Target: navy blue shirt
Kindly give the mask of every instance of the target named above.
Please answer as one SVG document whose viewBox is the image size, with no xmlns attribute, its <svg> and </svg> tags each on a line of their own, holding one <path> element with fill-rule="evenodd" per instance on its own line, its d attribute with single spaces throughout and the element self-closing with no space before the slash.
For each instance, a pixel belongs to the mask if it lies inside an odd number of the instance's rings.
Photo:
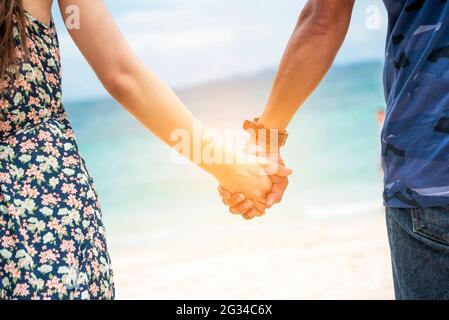
<svg viewBox="0 0 449 320">
<path fill-rule="evenodd" d="M 449 5 L 446 0 L 384 0 L 389 16 L 389 22 L 384 75 L 384 83 L 387 106 L 385 123 L 382 133 L 382 152 L 385 184 L 384 195 L 385 205 L 389 207 L 429 207 L 449 204 Z"/>
</svg>

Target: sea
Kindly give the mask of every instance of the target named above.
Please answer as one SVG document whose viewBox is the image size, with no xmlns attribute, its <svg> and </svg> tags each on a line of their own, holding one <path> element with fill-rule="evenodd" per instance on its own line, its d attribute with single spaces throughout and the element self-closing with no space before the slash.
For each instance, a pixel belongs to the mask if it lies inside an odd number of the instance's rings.
<svg viewBox="0 0 449 320">
<path fill-rule="evenodd" d="M 283 202 L 269 212 L 274 215 L 302 216 L 314 219 L 325 219 L 347 215 L 364 215 L 382 208 L 382 175 L 380 163 L 380 134 L 381 126 L 376 119 L 377 112 L 385 108 L 382 81 L 382 63 L 378 60 L 334 67 L 317 90 L 301 108 L 288 129 L 290 136 L 283 153 L 285 161 L 294 171 Z M 217 182 L 210 176 L 191 164 L 181 164 L 172 162 L 172 151 L 148 131 L 112 98 L 106 97 L 101 99 L 66 101 L 65 106 L 71 119 L 83 157 L 96 184 L 105 220 L 118 229 L 132 230 L 136 228 L 145 228 L 160 221 L 171 222 L 198 221 L 228 214 L 217 193 Z M 196 117 L 209 127 L 221 129 L 239 129 L 245 119 L 250 119 L 261 114 L 269 95 L 275 74 L 275 70 L 267 70 L 260 73 L 238 76 L 211 82 L 190 88 L 181 88 L 175 91 Z"/>
</svg>

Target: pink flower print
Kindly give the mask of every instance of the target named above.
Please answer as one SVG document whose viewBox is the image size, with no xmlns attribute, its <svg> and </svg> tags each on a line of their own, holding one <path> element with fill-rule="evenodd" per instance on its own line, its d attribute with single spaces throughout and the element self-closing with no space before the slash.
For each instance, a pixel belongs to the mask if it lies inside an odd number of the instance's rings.
<svg viewBox="0 0 449 320">
<path fill-rule="evenodd" d="M 31 105 L 36 106 L 40 106 L 41 104 L 41 100 L 37 97 L 30 97 L 29 100 L 28 104 Z"/>
<path fill-rule="evenodd" d="M 44 206 L 55 205 L 58 203 L 58 199 L 52 194 L 46 194 L 41 196 L 42 202 L 42 203 Z"/>
<path fill-rule="evenodd" d="M 87 206 L 89 207 L 85 207 L 83 211 L 83 216 L 86 218 L 91 216 L 95 213 L 95 209 L 91 206 Z"/>
<path fill-rule="evenodd" d="M 11 125 L 9 121 L 7 122 L 0 121 L 0 131 L 3 132 L 7 132 L 11 130 Z"/>
<path fill-rule="evenodd" d="M 13 293 L 14 296 L 24 297 L 28 295 L 29 295 L 29 285 L 25 283 L 23 284 L 18 284 L 16 285 L 14 290 Z"/>
<path fill-rule="evenodd" d="M 54 221 L 50 221 L 47 225 L 48 228 L 54 230 L 58 233 L 60 234 L 64 234 L 66 233 L 66 229 L 63 225 L 58 222 L 58 220 L 52 220 Z"/>
<path fill-rule="evenodd" d="M 19 217 L 21 213 L 21 210 L 20 210 L 16 207 L 14 205 L 10 205 L 7 209 L 8 214 L 14 217 Z"/>
<path fill-rule="evenodd" d="M 31 89 L 31 84 L 27 81 L 23 75 L 20 76 L 20 77 L 16 79 L 14 83 L 14 87 L 17 89 L 21 88 L 26 91 L 30 91 Z"/>
<path fill-rule="evenodd" d="M 75 136 L 73 130 L 70 129 L 66 131 L 64 135 L 64 138 L 68 139 L 72 139 L 76 137 Z"/>
<path fill-rule="evenodd" d="M 76 194 L 77 191 L 74 184 L 72 183 L 64 183 L 61 189 L 62 193 L 67 194 Z"/>
<path fill-rule="evenodd" d="M 74 252 L 75 248 L 74 241 L 72 240 L 63 240 L 61 246 L 61 250 L 64 252 Z"/>
<path fill-rule="evenodd" d="M 45 75 L 47 81 L 54 85 L 57 85 L 58 83 L 58 82 L 54 74 L 46 72 Z"/>
<path fill-rule="evenodd" d="M 34 165 L 33 165 L 29 167 L 26 172 L 27 176 L 32 177 L 38 180 L 44 180 L 44 176 L 43 173 L 39 170 L 38 166 Z"/>
<path fill-rule="evenodd" d="M 75 256 L 73 252 L 68 252 L 65 258 L 65 262 L 72 267 L 78 267 L 79 265 L 78 260 Z"/>
<path fill-rule="evenodd" d="M 52 110 L 58 111 L 56 110 L 58 110 L 60 105 L 58 101 L 54 100 L 51 102 Z"/>
<path fill-rule="evenodd" d="M 58 257 L 58 255 L 56 255 L 52 249 L 50 249 L 45 251 L 44 251 L 39 255 L 41 264 L 45 264 L 50 261 L 57 261 Z"/>
<path fill-rule="evenodd" d="M 89 292 L 95 297 L 96 297 L 99 291 L 99 289 L 96 283 L 93 283 L 89 288 Z"/>
<path fill-rule="evenodd" d="M 36 198 L 38 195 L 38 191 L 30 186 L 30 184 L 25 184 L 20 192 L 23 197 L 34 198 Z"/>
<path fill-rule="evenodd" d="M 59 224 L 57 220 L 53 220 L 49 222 L 48 222 L 47 226 L 50 230 L 51 229 L 55 230 L 59 228 Z"/>
<path fill-rule="evenodd" d="M 53 48 L 49 51 L 51 51 L 51 55 L 54 57 L 57 62 L 59 62 L 60 58 L 59 50 L 57 48 Z"/>
<path fill-rule="evenodd" d="M 62 294 L 63 295 L 67 293 L 67 290 L 64 285 L 58 277 L 54 277 L 46 282 L 46 286 L 50 289 L 48 290 L 56 290 L 58 294 Z"/>
<path fill-rule="evenodd" d="M 74 195 L 70 195 L 68 196 L 67 205 L 69 205 L 70 207 L 77 208 L 81 208 L 82 204 L 80 200 Z"/>
<path fill-rule="evenodd" d="M 17 74 L 13 77 L 7 74 L 0 82 L 0 89 L 8 95 L 0 96 L 0 132 L 8 154 L 12 152 L 13 161 L 6 161 L 4 168 L 0 172 L 0 201 L 5 203 L 5 215 L 0 216 L 0 229 L 5 230 L 0 236 L 0 247 L 12 252 L 22 247 L 33 260 L 33 270 L 43 270 L 38 279 L 44 284 L 44 288 L 35 287 L 31 281 L 34 272 L 30 269 L 28 257 L 12 255 L 4 264 L 2 270 L 5 276 L 10 279 L 13 285 L 8 293 L 13 298 L 35 299 L 74 298 L 81 296 L 81 291 L 67 293 L 65 276 L 59 273 L 60 267 L 70 267 L 79 268 L 81 259 L 86 262 L 83 268 L 89 276 L 86 280 L 86 286 L 92 297 L 113 298 L 113 284 L 108 262 L 109 258 L 101 231 L 103 227 L 100 217 L 96 217 L 99 207 L 92 182 L 77 151 L 75 137 L 62 104 L 60 57 L 54 30 L 45 30 L 47 36 L 37 32 L 33 21 L 27 21 L 31 28 L 26 41 L 30 54 L 26 60 L 23 52 L 19 48 L 16 53 L 21 59 Z M 90 224 L 81 223 L 80 216 L 90 219 Z M 87 250 L 81 252 L 82 244 L 87 244 Z M 66 216 L 62 216 L 57 213 L 67 212 Z M 17 227 L 12 229 L 11 222 Z M 52 58 L 55 64 L 49 64 Z M 89 196 L 93 191 L 94 197 Z"/>
<path fill-rule="evenodd" d="M 34 52 L 32 52 L 30 58 L 31 62 L 35 65 L 40 65 L 41 61 L 40 63 L 39 56 Z"/>
<path fill-rule="evenodd" d="M 7 184 L 11 184 L 11 178 L 9 173 L 7 172 L 0 172 L 0 182 L 3 183 Z"/>
<path fill-rule="evenodd" d="M 43 149 L 45 153 L 50 154 L 57 156 L 59 156 L 59 152 L 57 148 L 50 142 L 46 142 Z"/>
<path fill-rule="evenodd" d="M 41 130 L 40 132 L 39 130 L 38 139 L 40 141 L 52 141 L 53 139 L 50 132 Z"/>
<path fill-rule="evenodd" d="M 9 104 L 6 100 L 2 99 L 0 99 L 0 110 L 1 110 L 8 109 L 6 108 L 10 105 Z"/>
<path fill-rule="evenodd" d="M 30 140 L 26 140 L 20 144 L 21 149 L 19 150 L 23 153 L 26 153 L 27 151 L 32 150 L 36 148 L 36 144 L 32 141 Z"/>
<path fill-rule="evenodd" d="M 9 137 L 6 141 L 9 145 L 14 146 L 16 146 L 18 143 L 18 139 L 14 136 L 10 136 L 12 137 Z"/>
<path fill-rule="evenodd" d="M 14 263 L 10 262 L 12 263 L 7 264 L 4 269 L 6 273 L 11 275 L 13 278 L 18 279 L 20 276 L 20 272 L 19 270 Z"/>
<path fill-rule="evenodd" d="M 16 243 L 16 241 L 13 236 L 3 236 L 1 240 L 2 247 L 8 248 L 13 247 Z"/>
<path fill-rule="evenodd" d="M 94 260 L 93 262 L 92 260 L 92 264 L 93 272 L 95 276 L 95 277 L 99 277 L 100 273 L 99 265 L 98 261 Z"/>
<path fill-rule="evenodd" d="M 74 157 L 72 156 L 68 156 L 70 157 L 64 157 L 63 160 L 63 166 L 65 167 L 76 166 L 78 164 L 78 160 Z"/>
<path fill-rule="evenodd" d="M 96 238 L 95 241 L 95 245 L 98 249 L 103 250 L 107 248 L 104 247 L 104 243 L 98 238 Z"/>
<path fill-rule="evenodd" d="M 27 245 L 25 246 L 26 248 L 27 253 L 31 256 L 35 256 L 37 253 L 37 251 L 35 247 L 33 246 Z"/>
<path fill-rule="evenodd" d="M 34 123 L 36 124 L 40 122 L 40 118 L 38 112 L 34 109 L 32 109 L 32 110 L 28 112 L 27 117 L 29 119 Z"/>
</svg>

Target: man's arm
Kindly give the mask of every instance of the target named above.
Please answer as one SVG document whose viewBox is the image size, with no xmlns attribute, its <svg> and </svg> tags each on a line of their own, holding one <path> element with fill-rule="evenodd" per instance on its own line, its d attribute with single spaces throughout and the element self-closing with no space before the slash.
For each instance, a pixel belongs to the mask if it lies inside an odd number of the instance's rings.
<svg viewBox="0 0 449 320">
<path fill-rule="evenodd" d="M 274 129 L 285 130 L 298 109 L 310 95 L 318 85 L 330 68 L 342 44 L 348 29 L 355 0 L 309 0 L 304 8 L 282 59 L 267 106 L 262 116 L 257 122 L 267 129 Z M 251 208 L 254 203 L 241 194 L 233 194 L 220 187 L 220 193 L 225 204 L 230 207 L 231 212 L 249 218 L 263 214 L 265 208 Z M 279 174 L 271 177 L 273 188 L 267 199 L 266 205 L 268 208 L 281 201 L 288 184 L 288 176 L 291 172 L 282 169 Z M 283 169 L 283 165 L 278 168 Z"/>
<path fill-rule="evenodd" d="M 309 0 L 303 10 L 283 57 L 273 85 L 272 92 L 265 110 L 258 123 L 268 129 L 274 129 L 285 130 L 299 108 L 317 87 L 330 68 L 345 38 L 350 24 L 351 16 L 355 0 Z"/>
</svg>

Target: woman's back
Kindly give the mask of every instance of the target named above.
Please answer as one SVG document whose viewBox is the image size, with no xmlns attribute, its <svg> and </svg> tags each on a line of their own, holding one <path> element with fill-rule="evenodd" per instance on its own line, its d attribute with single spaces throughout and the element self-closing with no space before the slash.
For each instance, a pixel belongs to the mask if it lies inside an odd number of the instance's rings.
<svg viewBox="0 0 449 320">
<path fill-rule="evenodd" d="M 26 44 L 22 50 L 18 17 L 14 18 L 14 35 L 17 45 L 16 51 L 17 63 L 9 68 L 1 83 L 0 95 L 0 240 L 0 299 L 82 299 L 94 298 L 111 299 L 114 293 L 110 260 L 107 252 L 101 213 L 95 188 L 78 149 L 70 123 L 63 109 L 61 87 L 60 56 L 57 36 L 53 21 L 47 26 L 25 11 Z"/>
<path fill-rule="evenodd" d="M 43 122 L 56 118 L 62 121 L 64 116 L 62 104 L 60 61 L 60 56 L 57 36 L 53 21 L 49 25 L 45 25 L 25 11 L 25 18 L 27 38 L 26 46 L 28 53 L 23 52 L 19 45 L 16 50 L 19 62 L 17 66 L 10 67 L 10 72 L 5 75 L 0 86 L 1 95 L 0 104 L 0 140 L 4 140 L 11 136 L 30 129 Z M 17 31 L 14 31 L 15 37 L 18 44 L 21 40 Z"/>
</svg>

